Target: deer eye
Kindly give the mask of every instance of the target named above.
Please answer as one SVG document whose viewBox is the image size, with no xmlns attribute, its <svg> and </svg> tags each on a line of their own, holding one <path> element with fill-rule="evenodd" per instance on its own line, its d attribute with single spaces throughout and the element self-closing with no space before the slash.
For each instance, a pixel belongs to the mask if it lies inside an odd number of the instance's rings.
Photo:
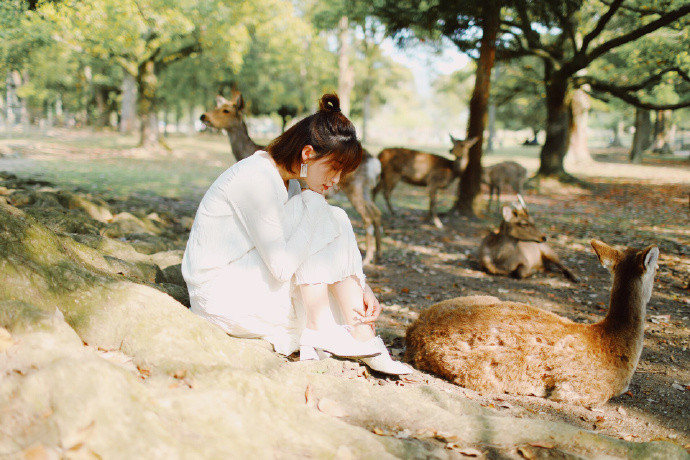
<svg viewBox="0 0 690 460">
<path fill-rule="evenodd" d="M 228 114 L 226 113 L 230 113 L 231 112 L 227 109 L 223 109 L 222 112 Z"/>
</svg>

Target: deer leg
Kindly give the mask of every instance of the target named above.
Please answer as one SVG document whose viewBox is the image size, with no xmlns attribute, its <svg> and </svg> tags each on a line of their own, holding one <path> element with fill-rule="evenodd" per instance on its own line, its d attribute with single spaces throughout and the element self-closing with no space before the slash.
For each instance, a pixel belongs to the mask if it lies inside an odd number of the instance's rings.
<svg viewBox="0 0 690 460">
<path fill-rule="evenodd" d="M 395 215 L 390 199 L 393 188 L 396 186 L 399 179 L 397 177 L 393 177 L 389 174 L 384 175 L 386 176 L 382 176 L 381 181 L 383 184 L 383 192 L 385 201 L 389 211 L 391 215 Z"/>
<path fill-rule="evenodd" d="M 578 282 L 579 280 L 575 274 L 571 272 L 568 268 L 563 265 L 558 256 L 549 246 L 541 247 L 542 260 L 545 266 L 545 268 L 552 264 L 559 268 L 562 271 L 566 278 L 574 282 Z"/>
<path fill-rule="evenodd" d="M 497 275 L 510 275 L 511 272 L 504 270 L 502 270 L 495 266 L 490 257 L 483 257 L 480 261 L 480 267 L 490 274 Z"/>
<path fill-rule="evenodd" d="M 430 185 L 429 190 L 429 210 L 428 219 L 434 223 L 437 228 L 443 228 L 443 225 L 441 221 L 436 212 L 436 207 L 437 187 Z"/>
<path fill-rule="evenodd" d="M 365 231 L 365 244 L 366 250 L 363 262 L 364 265 L 370 264 L 374 256 L 374 250 L 373 231 L 374 222 L 372 217 L 369 212 L 368 206 L 364 196 L 363 190 L 359 187 L 356 186 L 348 189 L 347 197 L 356 211 L 360 215 Z"/>
<path fill-rule="evenodd" d="M 535 272 L 531 268 L 524 264 L 520 264 L 511 274 L 516 278 L 518 279 L 522 279 L 527 277 L 534 273 Z"/>
<path fill-rule="evenodd" d="M 374 235 L 375 244 L 374 261 L 378 263 L 380 258 L 381 250 L 381 231 L 382 227 L 381 220 L 381 212 L 378 208 L 373 201 L 366 201 L 367 210 L 369 215 L 372 219 L 372 223 Z M 371 234 L 369 228 L 367 230 L 367 235 Z"/>
</svg>

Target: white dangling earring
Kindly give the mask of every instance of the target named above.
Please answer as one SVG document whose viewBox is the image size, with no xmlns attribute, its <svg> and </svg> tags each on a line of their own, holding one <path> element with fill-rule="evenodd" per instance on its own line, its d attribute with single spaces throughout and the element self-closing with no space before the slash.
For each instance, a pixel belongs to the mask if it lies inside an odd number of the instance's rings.
<svg viewBox="0 0 690 460">
<path fill-rule="evenodd" d="M 306 178 L 308 173 L 308 167 L 307 163 L 301 163 L 300 172 L 300 177 L 302 178 Z"/>
</svg>

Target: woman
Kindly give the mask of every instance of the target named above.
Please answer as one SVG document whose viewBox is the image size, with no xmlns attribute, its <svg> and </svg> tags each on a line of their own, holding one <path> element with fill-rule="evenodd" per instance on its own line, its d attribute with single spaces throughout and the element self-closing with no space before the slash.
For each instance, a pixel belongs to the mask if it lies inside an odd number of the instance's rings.
<svg viewBox="0 0 690 460">
<path fill-rule="evenodd" d="M 272 343 L 277 352 L 288 355 L 300 348 L 300 360 L 315 359 L 331 354 L 348 358 L 358 358 L 377 371 L 397 375 L 411 373 L 410 367 L 392 360 L 380 338 L 375 336 L 373 324 L 380 314 L 381 306 L 365 281 L 361 258 L 350 222 L 343 210 L 328 205 L 322 194 L 338 183 L 342 175 L 355 170 L 362 159 L 362 148 L 353 125 L 340 111 L 338 96 L 328 93 L 321 98 L 319 111 L 297 123 L 276 139 L 263 151 L 259 151 L 229 168 L 212 184 L 200 203 L 182 262 L 182 272 L 189 289 L 192 311 L 218 325 L 231 335 L 239 337 L 261 337 Z M 301 191 L 299 179 L 308 187 Z"/>
</svg>

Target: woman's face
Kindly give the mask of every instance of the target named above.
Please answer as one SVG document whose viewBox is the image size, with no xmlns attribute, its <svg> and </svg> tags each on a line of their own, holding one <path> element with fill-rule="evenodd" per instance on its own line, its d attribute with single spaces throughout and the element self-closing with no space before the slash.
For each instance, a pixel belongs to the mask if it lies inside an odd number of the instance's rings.
<svg viewBox="0 0 690 460">
<path fill-rule="evenodd" d="M 308 167 L 307 177 L 302 179 L 307 185 L 309 189 L 320 194 L 325 194 L 330 188 L 339 183 L 341 177 L 342 171 L 338 169 L 334 169 L 333 164 L 328 160 L 328 155 L 315 160 L 310 159 L 313 155 L 313 149 L 306 156 L 306 163 Z M 305 156 L 303 151 L 303 160 L 305 160 Z"/>
</svg>

